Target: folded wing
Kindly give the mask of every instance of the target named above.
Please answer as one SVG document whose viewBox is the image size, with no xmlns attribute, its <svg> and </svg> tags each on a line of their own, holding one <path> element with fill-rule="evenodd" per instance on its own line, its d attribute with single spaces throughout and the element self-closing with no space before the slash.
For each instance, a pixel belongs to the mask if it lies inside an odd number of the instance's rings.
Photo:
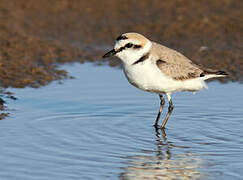
<svg viewBox="0 0 243 180">
<path fill-rule="evenodd" d="M 204 71 L 203 70 L 199 68 L 199 66 L 195 64 L 190 60 L 186 57 L 180 53 L 176 51 L 156 43 L 153 43 L 152 48 L 151 50 L 153 54 L 156 54 L 154 61 L 155 61 L 157 66 L 161 71 L 164 74 L 171 77 L 176 80 L 186 80 L 201 77 Z"/>
</svg>

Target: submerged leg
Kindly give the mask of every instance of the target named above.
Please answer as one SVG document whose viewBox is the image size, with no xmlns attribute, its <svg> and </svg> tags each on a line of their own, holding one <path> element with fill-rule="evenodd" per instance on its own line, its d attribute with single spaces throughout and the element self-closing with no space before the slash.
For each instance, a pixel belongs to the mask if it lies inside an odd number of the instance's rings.
<svg viewBox="0 0 243 180">
<path fill-rule="evenodd" d="M 157 127 L 158 127 L 158 124 L 160 117 L 162 111 L 165 103 L 165 99 L 164 99 L 163 95 L 159 94 L 160 100 L 160 108 L 155 122 L 154 126 Z"/>
<path fill-rule="evenodd" d="M 172 102 L 171 95 L 170 93 L 166 93 L 166 94 L 168 98 L 169 103 L 168 112 L 161 126 L 161 128 L 164 128 L 172 112 L 174 107 Z"/>
</svg>

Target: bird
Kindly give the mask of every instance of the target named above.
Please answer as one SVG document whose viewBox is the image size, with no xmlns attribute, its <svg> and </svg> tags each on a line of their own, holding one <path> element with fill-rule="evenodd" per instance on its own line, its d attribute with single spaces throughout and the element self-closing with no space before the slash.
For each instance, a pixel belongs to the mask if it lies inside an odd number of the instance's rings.
<svg viewBox="0 0 243 180">
<path fill-rule="evenodd" d="M 113 56 L 117 57 L 121 60 L 123 71 L 127 79 L 131 84 L 140 89 L 147 92 L 158 94 L 160 99 L 160 106 L 154 125 L 157 128 L 164 129 L 167 122 L 174 108 L 171 95 L 172 93 L 177 92 L 187 91 L 195 93 L 195 92 L 207 87 L 205 80 L 213 78 L 225 77 L 229 75 L 226 71 L 209 69 L 197 64 L 179 52 L 156 42 L 150 40 L 141 34 L 134 32 L 128 32 L 120 35 L 116 38 L 114 48 L 102 56 L 104 58 L 112 57 Z M 167 97 L 169 106 L 167 113 L 160 127 L 158 123 L 165 104 L 165 94 Z"/>
</svg>

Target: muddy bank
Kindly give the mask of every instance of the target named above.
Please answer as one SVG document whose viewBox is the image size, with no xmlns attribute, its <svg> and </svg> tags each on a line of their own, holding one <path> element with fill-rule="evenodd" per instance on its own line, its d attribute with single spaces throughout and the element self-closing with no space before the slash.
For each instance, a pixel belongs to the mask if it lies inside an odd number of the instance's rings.
<svg viewBox="0 0 243 180">
<path fill-rule="evenodd" d="M 243 15 L 240 10 L 243 10 L 243 2 L 240 0 L 232 0 L 212 1 L 208 0 L 200 1 L 187 0 L 167 1 L 112 1 L 110 0 L 102 2 L 96 0 L 84 1 L 71 1 L 67 0 L 57 1 L 44 0 L 40 2 L 32 0 L 21 1 L 15 0 L 11 1 L 5 0 L 1 0 L 0 7 L 0 80 L 2 87 L 24 87 L 28 85 L 34 87 L 47 84 L 51 81 L 67 76 L 66 71 L 57 69 L 57 64 L 66 62 L 90 60 L 97 61 L 103 61 L 100 57 L 104 51 L 112 45 L 115 37 L 124 32 L 135 31 L 143 34 L 154 40 L 158 41 L 183 53 L 195 61 L 211 68 L 224 69 L 230 71 L 233 75 L 234 80 L 240 79 L 243 73 L 243 56 L 242 52 L 243 48 Z"/>
</svg>

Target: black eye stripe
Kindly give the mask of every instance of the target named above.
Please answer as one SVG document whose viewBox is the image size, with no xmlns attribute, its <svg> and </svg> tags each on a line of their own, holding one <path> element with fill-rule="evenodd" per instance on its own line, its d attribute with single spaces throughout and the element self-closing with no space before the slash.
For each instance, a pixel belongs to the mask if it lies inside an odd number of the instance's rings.
<svg viewBox="0 0 243 180">
<path fill-rule="evenodd" d="M 128 43 L 124 46 L 127 48 L 129 48 L 133 47 L 133 44 L 132 43 Z"/>
<path fill-rule="evenodd" d="M 120 52 L 124 50 L 125 48 L 126 47 L 122 47 L 120 48 L 119 48 L 118 52 Z"/>
<path fill-rule="evenodd" d="M 124 46 L 127 48 L 129 48 L 133 47 L 134 49 L 138 49 L 142 47 L 141 45 L 131 44 L 133 43 L 128 43 Z"/>
<path fill-rule="evenodd" d="M 133 47 L 134 49 L 138 49 L 142 47 L 141 45 L 135 45 L 131 43 L 127 43 L 127 44 L 124 45 L 126 46 L 121 47 L 117 50 L 117 54 L 118 53 L 124 50 L 124 49 Z"/>
<path fill-rule="evenodd" d="M 141 45 L 134 45 L 133 47 L 134 49 L 138 49 L 142 47 Z"/>
</svg>

